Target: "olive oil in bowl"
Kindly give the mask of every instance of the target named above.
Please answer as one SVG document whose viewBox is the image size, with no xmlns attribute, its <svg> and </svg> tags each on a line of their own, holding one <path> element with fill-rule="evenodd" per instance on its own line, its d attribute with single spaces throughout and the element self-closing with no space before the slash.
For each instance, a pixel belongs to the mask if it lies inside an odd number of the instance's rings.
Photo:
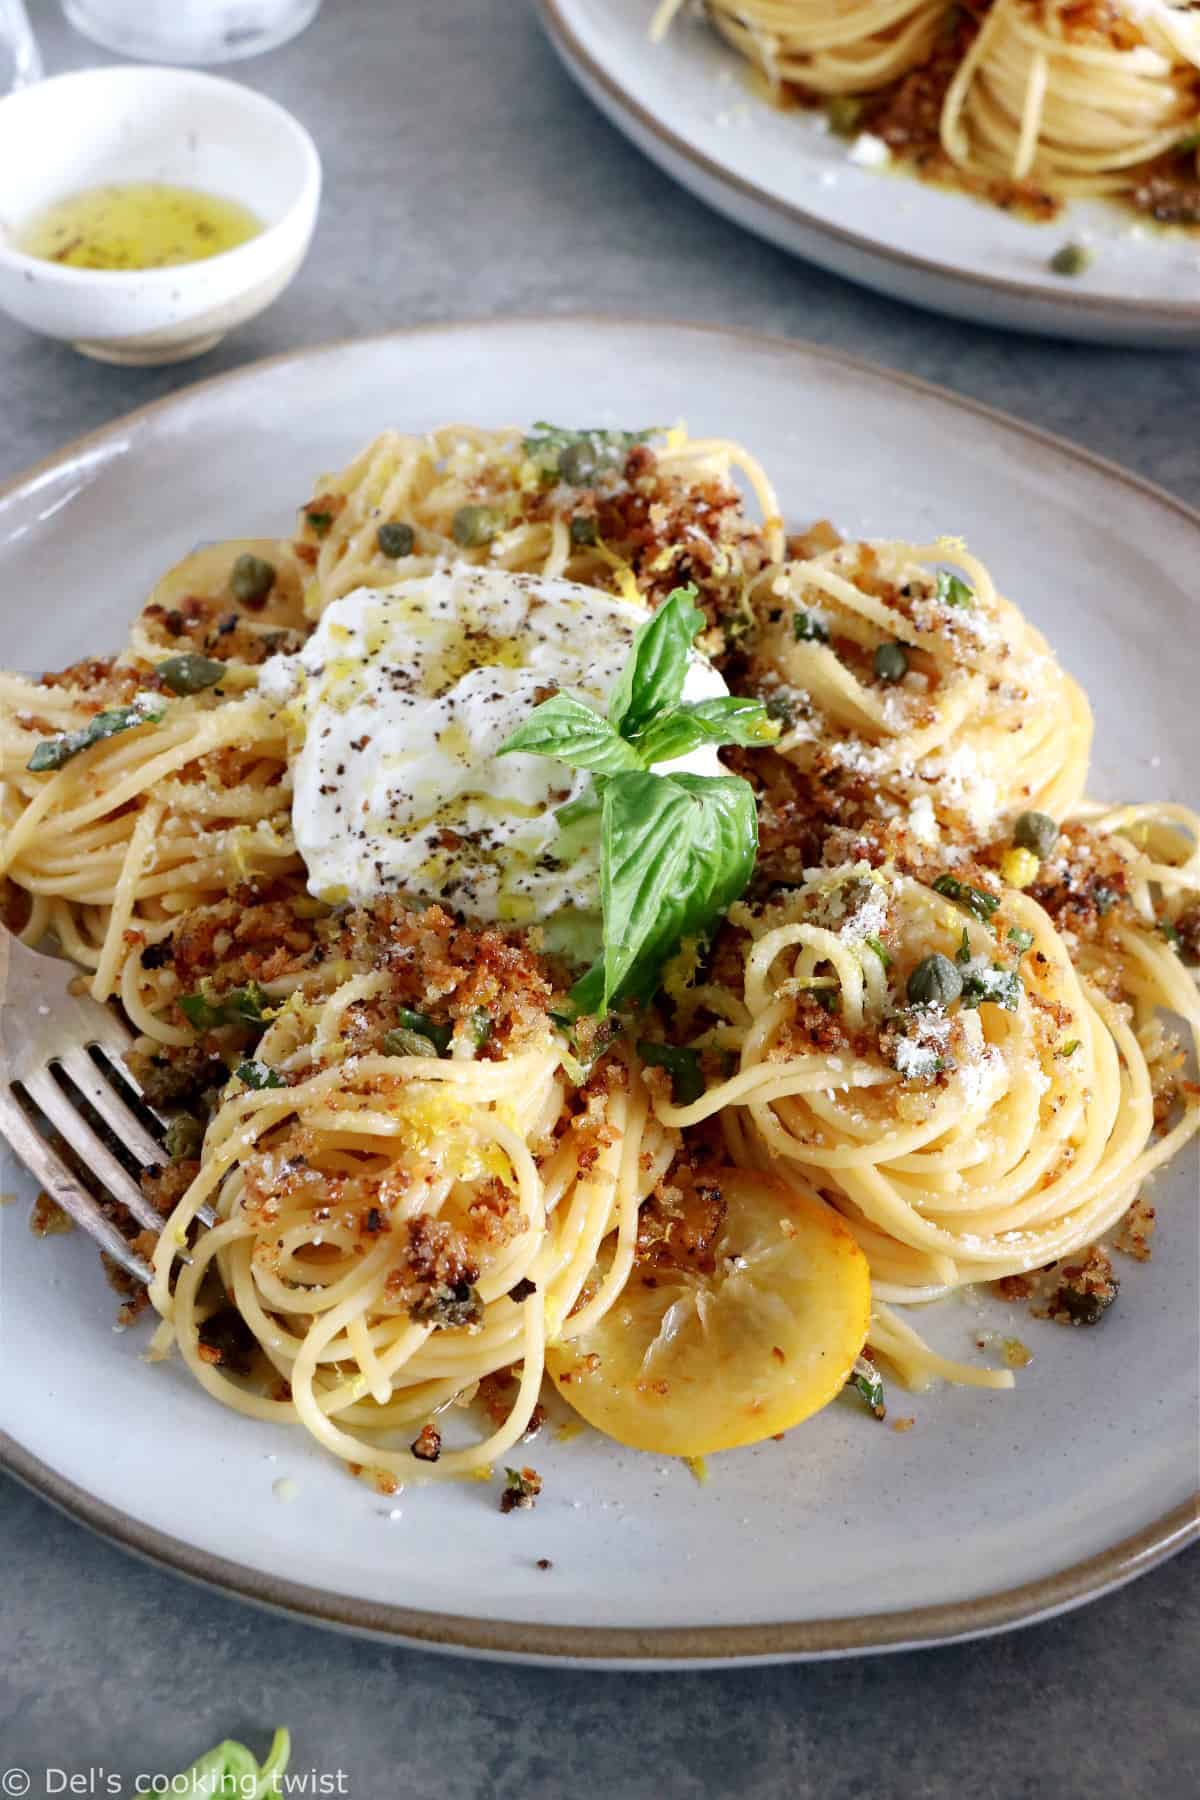
<svg viewBox="0 0 1200 1800">
<path fill-rule="evenodd" d="M 14 236 L 13 247 L 30 256 L 64 266 L 83 269 L 129 271 L 169 267 L 204 260 L 244 243 L 264 230 L 261 219 L 238 201 L 186 187 L 154 182 L 131 182 L 96 186 L 73 193 L 41 210 Z"/>
</svg>

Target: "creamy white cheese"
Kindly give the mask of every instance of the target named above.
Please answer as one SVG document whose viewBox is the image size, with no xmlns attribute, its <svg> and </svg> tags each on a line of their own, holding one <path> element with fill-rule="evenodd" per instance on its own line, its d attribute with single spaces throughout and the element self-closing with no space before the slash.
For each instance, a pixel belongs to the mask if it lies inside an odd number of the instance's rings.
<svg viewBox="0 0 1200 1800">
<path fill-rule="evenodd" d="M 565 690 L 603 711 L 646 610 L 571 582 L 463 565 L 381 589 L 361 588 L 330 604 L 301 653 L 272 659 L 263 669 L 259 689 L 282 705 L 303 740 L 294 759 L 293 824 L 314 895 L 362 902 L 388 889 L 449 906 L 484 920 L 548 921 L 567 909 L 595 914 L 600 906 L 596 828 L 560 833 L 555 810 L 582 795 L 590 779 L 553 759 L 496 753 L 511 733 L 552 690 Z M 726 684 L 705 659 L 693 652 L 683 691 L 689 701 L 726 694 Z M 715 751 L 704 749 L 668 766 L 705 774 L 722 773 Z"/>
</svg>

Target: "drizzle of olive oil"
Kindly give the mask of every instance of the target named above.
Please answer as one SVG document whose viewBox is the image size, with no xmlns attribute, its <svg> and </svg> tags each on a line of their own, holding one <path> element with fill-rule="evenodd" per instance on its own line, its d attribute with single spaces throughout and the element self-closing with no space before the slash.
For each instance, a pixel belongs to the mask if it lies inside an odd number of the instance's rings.
<svg viewBox="0 0 1200 1800">
<path fill-rule="evenodd" d="M 206 259 L 242 244 L 262 232 L 262 221 L 242 203 L 194 189 L 153 182 L 131 182 L 90 187 L 57 201 L 34 216 L 16 236 L 15 247 L 33 257 L 71 267 L 101 270 L 139 270 L 174 266 Z"/>
</svg>

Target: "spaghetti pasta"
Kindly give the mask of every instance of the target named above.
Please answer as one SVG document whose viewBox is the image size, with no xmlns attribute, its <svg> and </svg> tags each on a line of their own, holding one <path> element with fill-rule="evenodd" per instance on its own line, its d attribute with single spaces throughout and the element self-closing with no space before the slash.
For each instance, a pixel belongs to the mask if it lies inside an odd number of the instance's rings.
<svg viewBox="0 0 1200 1800">
<path fill-rule="evenodd" d="M 939 178 L 956 175 L 975 191 L 1044 210 L 1078 195 L 1125 195 L 1167 222 L 1195 222 L 1200 101 L 1200 13 L 1191 0 L 1098 0 L 1083 6 L 1063 0 L 990 0 L 963 10 L 938 0 L 860 0 L 832 8 L 811 0 L 709 0 L 706 11 L 715 29 L 762 72 L 775 101 L 836 101 L 831 117 L 838 130 L 870 132 L 924 172 Z M 661 37 L 680 7 L 669 2 L 653 17 L 652 36 Z"/>
<path fill-rule="evenodd" d="M 486 1474 L 537 1426 L 544 1372 L 582 1415 L 627 1443 L 696 1455 L 788 1428 L 827 1402 L 867 1354 L 906 1383 L 1010 1387 L 1012 1371 L 937 1354 L 907 1320 L 913 1306 L 1089 1253 L 1200 1126 L 1200 1098 L 1168 1014 L 1200 1041 L 1200 1003 L 1183 955 L 1200 955 L 1200 821 L 1184 806 L 1087 801 L 1091 709 L 1041 637 L 959 541 L 844 543 L 824 524 L 786 539 L 767 475 L 734 444 L 537 426 L 526 436 L 455 426 L 419 439 L 386 432 L 303 505 L 296 538 L 199 551 L 157 588 L 121 657 L 38 682 L 0 677 L 1 856 L 11 910 L 31 943 L 52 935 L 141 1033 L 130 1066 L 152 1106 L 172 1117 L 169 1166 L 150 1183 L 165 1220 L 153 1251 L 157 1357 L 175 1348 L 208 1393 L 246 1416 L 302 1425 L 322 1447 L 380 1486 Z M 605 1017 L 536 917 L 520 924 L 454 913 L 436 891 L 310 894 L 292 823 L 301 717 L 259 673 L 268 657 L 337 642 L 340 601 L 404 581 L 411 620 L 455 560 L 521 578 L 522 617 L 537 616 L 529 578 L 570 581 L 633 600 L 650 620 L 692 618 L 733 693 L 652 716 L 628 680 L 598 773 L 653 784 L 670 754 L 635 749 L 647 733 L 718 732 L 718 720 L 773 713 L 779 732 L 733 731 L 728 761 L 758 793 L 758 871 L 716 930 L 676 941 L 653 986 Z M 499 680 L 517 652 L 472 625 L 454 654 Z M 563 854 L 606 802 L 563 824 Z M 324 704 L 362 687 L 351 658 Z M 337 768 L 339 804 L 357 802 L 353 766 Z M 416 679 L 397 666 L 391 687 L 407 696 Z"/>
</svg>

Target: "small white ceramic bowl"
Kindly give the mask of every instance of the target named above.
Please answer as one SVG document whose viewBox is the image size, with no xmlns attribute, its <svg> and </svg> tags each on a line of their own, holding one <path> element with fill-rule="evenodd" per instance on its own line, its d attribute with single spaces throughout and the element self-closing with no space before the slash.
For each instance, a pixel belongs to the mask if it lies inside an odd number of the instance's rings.
<svg viewBox="0 0 1200 1800">
<path fill-rule="evenodd" d="M 0 99 L 0 308 L 36 332 L 70 341 L 84 354 L 119 364 L 148 365 L 184 360 L 211 348 L 226 332 L 267 307 L 289 283 L 306 253 L 315 223 L 321 186 L 320 158 L 307 131 L 285 109 L 246 86 L 193 70 L 120 65 L 62 75 Z M 100 271 L 72 268 L 33 258 L 12 247 L 11 236 L 43 207 L 84 187 L 125 181 L 162 181 L 223 195 L 247 205 L 263 222 L 264 230 L 243 245 L 201 261 L 145 271 Z"/>
</svg>

